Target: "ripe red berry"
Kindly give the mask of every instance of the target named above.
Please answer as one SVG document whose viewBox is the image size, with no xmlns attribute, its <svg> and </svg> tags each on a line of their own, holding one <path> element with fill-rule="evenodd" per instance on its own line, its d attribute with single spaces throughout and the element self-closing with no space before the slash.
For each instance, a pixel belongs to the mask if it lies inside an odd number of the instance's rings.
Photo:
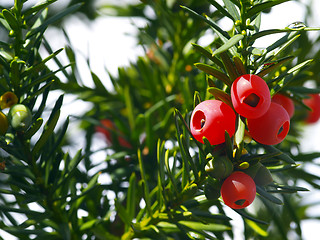
<svg viewBox="0 0 320 240">
<path fill-rule="evenodd" d="M 236 112 L 242 116 L 248 118 L 258 118 L 264 114 L 268 109 L 270 105 L 271 100 L 270 93 L 268 86 L 264 80 L 258 76 L 250 74 L 246 74 L 239 77 L 234 81 L 231 87 L 231 95 L 232 103 Z"/>
<path fill-rule="evenodd" d="M 272 101 L 268 110 L 264 115 L 259 118 L 253 119 L 248 119 L 248 128 L 249 132 L 254 140 L 262 144 L 269 145 L 274 145 L 279 143 L 283 141 L 287 134 L 289 130 L 290 126 L 290 119 L 289 115 L 285 109 L 280 105 Z"/>
<path fill-rule="evenodd" d="M 272 98 L 271 101 L 279 104 L 283 107 L 286 108 L 284 109 L 288 112 L 290 119 L 293 115 L 295 110 L 295 107 L 293 101 L 288 97 L 284 95 L 277 93 L 279 94 L 275 94 Z"/>
<path fill-rule="evenodd" d="M 313 123 L 317 122 L 320 118 L 320 95 L 318 94 L 310 94 L 309 96 L 310 98 L 305 99 L 304 98 L 303 103 L 309 107 L 312 111 L 309 111 L 308 114 L 307 118 L 304 120 L 308 123 Z"/>
<path fill-rule="evenodd" d="M 97 131 L 95 132 L 99 132 L 103 134 L 108 142 L 109 143 L 111 143 L 111 134 L 110 129 L 111 131 L 114 127 L 113 123 L 112 121 L 108 119 L 103 119 L 105 120 L 101 120 L 100 122 L 102 126 L 96 126 L 95 130 Z"/>
<path fill-rule="evenodd" d="M 250 205 L 254 201 L 256 194 L 256 186 L 254 180 L 248 175 L 243 172 L 235 171 L 227 178 L 226 178 L 221 187 L 221 195 L 223 200 L 226 205 L 234 209 L 241 209 L 246 207 Z"/>
<path fill-rule="evenodd" d="M 235 133 L 235 129 L 236 115 L 232 108 L 224 102 L 217 100 L 206 100 L 197 105 L 193 111 L 191 118 L 190 127 L 191 132 L 195 139 L 203 143 L 203 137 L 205 137 L 209 140 L 210 144 L 215 145 L 225 142 L 225 132 L 226 130 L 231 137 Z"/>
<path fill-rule="evenodd" d="M 106 140 L 108 144 L 112 144 L 113 142 L 113 135 L 111 134 L 118 134 L 117 140 L 118 140 L 119 145 L 128 148 L 132 148 L 132 145 L 125 139 L 121 136 L 119 135 L 123 134 L 117 129 L 115 125 L 112 121 L 108 119 L 105 119 L 100 121 L 102 126 L 96 126 L 95 130 L 98 132 L 102 133 L 105 137 Z"/>
</svg>

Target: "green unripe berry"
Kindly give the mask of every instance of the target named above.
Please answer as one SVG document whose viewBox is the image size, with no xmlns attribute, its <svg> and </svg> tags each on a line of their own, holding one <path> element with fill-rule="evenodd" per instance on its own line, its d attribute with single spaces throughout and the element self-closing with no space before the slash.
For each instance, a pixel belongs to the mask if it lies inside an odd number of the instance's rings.
<svg viewBox="0 0 320 240">
<path fill-rule="evenodd" d="M 269 184 L 273 182 L 273 179 L 271 174 L 269 170 L 263 164 L 258 170 L 256 176 L 255 175 L 254 180 L 257 185 L 264 186 Z"/>
<path fill-rule="evenodd" d="M 31 125 L 32 121 L 32 114 L 29 108 L 26 106 L 22 104 L 15 104 L 15 105 L 11 107 L 9 112 L 8 115 L 8 119 L 10 124 L 15 130 L 19 131 L 23 131 L 25 130 Z"/>
<path fill-rule="evenodd" d="M 213 178 L 219 179 L 223 179 L 227 177 L 232 173 L 233 169 L 233 164 L 228 158 L 224 156 L 219 156 L 221 157 L 212 158 L 208 163 L 205 168 L 206 172 Z"/>
<path fill-rule="evenodd" d="M 264 186 L 269 184 L 273 182 L 273 180 L 272 176 L 270 172 L 264 165 L 259 162 L 255 164 L 246 169 L 242 171 L 252 177 L 255 183 L 260 186 Z"/>
</svg>

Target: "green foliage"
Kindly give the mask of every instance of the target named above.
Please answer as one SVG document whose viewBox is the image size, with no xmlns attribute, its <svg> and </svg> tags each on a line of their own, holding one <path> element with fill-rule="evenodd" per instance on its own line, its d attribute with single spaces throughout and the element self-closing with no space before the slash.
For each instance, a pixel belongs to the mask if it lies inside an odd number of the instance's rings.
<svg viewBox="0 0 320 240">
<path fill-rule="evenodd" d="M 137 39 L 147 52 L 128 67 L 118 69 L 118 75 L 109 74 L 113 89 L 109 90 L 91 69 L 89 60 L 87 61 L 93 83 L 92 87 L 87 86 L 79 73 L 77 62 L 77 54 L 64 31 L 68 46 L 54 51 L 43 36 L 50 25 L 59 23 L 64 17 L 79 11 L 87 13 L 90 19 L 97 15 L 91 1 L 86 2 L 90 7 L 71 1 L 68 7 L 57 13 L 47 10 L 54 1 L 44 1 L 25 9 L 23 1 L 15 0 L 13 8 L 3 8 L 0 17 L 1 28 L 6 32 L 6 40 L 0 43 L 0 95 L 10 91 L 17 96 L 18 102 L 28 107 L 33 115 L 31 125 L 26 129 L 17 129 L 10 126 L 5 136 L 0 136 L 1 157 L 0 200 L 1 229 L 21 239 L 218 239 L 233 238 L 233 227 L 219 193 L 221 181 L 210 176 L 206 170 L 208 162 L 214 160 L 231 163 L 231 169 L 239 170 L 255 175 L 265 174 L 266 181 L 257 186 L 257 197 L 250 209 L 234 210 L 244 221 L 244 239 L 288 239 L 292 232 L 302 238 L 301 220 L 309 218 L 307 211 L 311 206 L 300 202 L 304 192 L 309 190 L 299 184 L 305 183 L 316 189 L 320 189 L 318 182 L 320 177 L 309 172 L 303 165 L 318 165 L 314 160 L 319 157 L 319 153 L 300 153 L 299 133 L 307 108 L 302 101 L 310 93 L 319 93 L 319 62 L 314 60 L 319 58 L 319 51 L 313 50 L 320 38 L 314 40 L 308 39 L 308 32 L 320 29 L 307 27 L 304 23 L 295 23 L 283 29 L 260 30 L 261 13 L 290 0 L 254 1 L 223 0 L 221 4 L 214 0 L 162 1 L 147 0 L 128 6 L 105 5 L 100 10 L 111 10 L 120 16 L 135 16 L 145 18 L 149 24 L 140 30 Z M 232 137 L 225 133 L 226 142 L 213 147 L 206 138 L 203 145 L 193 138 L 189 128 L 189 121 L 192 109 L 200 102 L 207 99 L 218 99 L 231 106 L 230 89 L 232 83 L 237 77 L 247 73 L 257 74 L 265 79 L 271 91 L 271 95 L 280 92 L 292 98 L 296 105 L 296 114 L 291 120 L 290 134 L 283 143 L 275 146 L 267 146 L 248 139 L 245 120 L 237 116 L 237 133 Z M 68 126 L 71 118 L 59 119 L 63 108 L 63 99 L 67 93 L 93 105 L 83 116 L 72 116 L 72 121 L 79 121 L 85 134 L 85 145 L 72 156 L 66 151 L 72 144 L 68 142 Z M 93 147 L 99 127 L 109 140 L 107 147 L 98 151 L 107 153 L 106 157 L 97 161 Z M 254 46 L 255 40 L 277 33 L 285 33 L 278 40 L 262 49 Z M 218 23 L 223 16 L 228 18 L 234 23 L 232 29 L 225 31 Z M 49 106 L 48 99 L 55 90 L 64 92 L 55 101 L 54 106 Z M 209 46 L 201 46 L 200 39 L 211 31 L 213 35 Z M 58 54 L 64 50 L 70 65 L 62 65 Z M 47 67 L 48 62 L 55 62 L 59 69 L 52 70 Z M 42 57 L 39 52 L 41 47 L 47 50 L 48 56 Z M 304 87 L 311 79 L 317 88 Z M 111 180 L 101 184 L 100 179 L 107 176 Z M 146 14 L 151 7 L 156 17 Z M 107 119 L 112 123 L 108 125 L 101 121 Z M 297 228 L 290 229 L 293 222 Z"/>
</svg>

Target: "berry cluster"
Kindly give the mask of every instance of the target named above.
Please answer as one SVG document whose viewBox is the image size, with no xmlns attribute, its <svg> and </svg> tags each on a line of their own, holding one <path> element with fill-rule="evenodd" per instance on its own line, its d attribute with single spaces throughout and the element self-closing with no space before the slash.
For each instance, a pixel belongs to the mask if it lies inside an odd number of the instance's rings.
<svg viewBox="0 0 320 240">
<path fill-rule="evenodd" d="M 233 108 L 222 101 L 216 100 L 207 100 L 197 105 L 192 114 L 191 121 L 191 132 L 198 141 L 203 142 L 203 137 L 207 138 L 212 145 L 220 144 L 224 142 L 225 134 L 226 130 L 231 137 L 235 132 L 236 116 L 235 112 L 247 119 L 247 124 L 249 132 L 253 139 L 260 143 L 268 145 L 274 145 L 280 143 L 286 136 L 289 130 L 290 124 L 290 116 L 282 104 L 276 101 L 271 101 L 270 93 L 267 83 L 257 75 L 247 74 L 241 76 L 234 81 L 231 87 L 231 97 Z"/>
<path fill-rule="evenodd" d="M 295 108 L 293 101 L 287 96 L 277 93 L 271 98 L 269 88 L 265 81 L 257 75 L 250 74 L 246 74 L 239 77 L 232 83 L 230 91 L 230 101 L 210 100 L 203 101 L 196 106 L 191 115 L 190 128 L 193 137 L 199 142 L 204 143 L 204 137 L 208 140 L 211 145 L 218 145 L 225 142 L 225 133 L 227 132 L 231 138 L 236 132 L 236 120 L 238 114 L 246 124 L 248 134 L 257 142 L 266 145 L 273 145 L 281 143 L 289 132 L 290 124 L 290 119 L 294 116 Z M 231 208 L 238 209 L 249 206 L 254 200 L 256 193 L 256 184 L 262 186 L 269 184 L 273 181 L 270 171 L 261 163 L 256 164 L 242 168 L 236 164 L 239 170 L 234 170 L 234 164 L 229 158 L 222 154 L 214 158 L 209 152 L 207 159 L 206 171 L 208 175 L 204 190 L 208 199 L 216 199 L 221 196 L 225 204 Z M 306 123 L 314 123 L 320 119 L 320 94 L 312 94 L 308 96 L 310 97 L 303 100 L 304 104 L 311 109 L 305 119 Z"/>
<path fill-rule="evenodd" d="M 204 144 L 204 137 L 209 141 L 211 145 L 217 145 L 225 142 L 225 131 L 232 137 L 236 131 L 236 126 L 237 114 L 245 120 L 249 133 L 254 140 L 260 143 L 268 145 L 272 145 L 280 143 L 286 136 L 289 130 L 290 124 L 290 116 L 293 116 L 294 106 L 292 100 L 283 95 L 277 94 L 272 100 L 268 86 L 264 80 L 256 75 L 246 74 L 239 77 L 232 83 L 230 92 L 231 105 L 219 100 L 207 100 L 200 103 L 196 106 L 192 113 L 190 124 L 190 130 L 195 139 Z M 205 189 L 205 193 L 208 198 L 214 196 L 214 198 L 221 196 L 226 205 L 232 208 L 237 209 L 246 207 L 252 203 L 256 194 L 256 181 L 264 185 L 273 181 L 268 169 L 261 165 L 254 166 L 255 174 L 258 170 L 266 172 L 267 181 L 261 181 L 260 177 L 254 178 L 254 174 L 242 171 L 234 170 L 233 162 L 224 156 L 219 156 L 208 161 L 206 168 L 209 177 Z"/>
<path fill-rule="evenodd" d="M 283 106 L 271 100 L 270 93 L 268 86 L 263 79 L 256 75 L 247 74 L 236 79 L 232 85 L 231 90 L 231 95 L 232 103 L 236 112 L 243 117 L 247 118 L 247 124 L 249 132 L 253 139 L 260 143 L 267 145 L 274 145 L 283 141 L 289 131 L 290 125 L 290 116 Z"/>
</svg>

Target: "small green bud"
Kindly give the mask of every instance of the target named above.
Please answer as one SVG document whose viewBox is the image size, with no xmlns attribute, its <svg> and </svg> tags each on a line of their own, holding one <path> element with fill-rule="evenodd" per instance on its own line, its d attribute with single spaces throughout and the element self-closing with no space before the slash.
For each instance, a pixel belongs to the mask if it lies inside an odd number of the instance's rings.
<svg viewBox="0 0 320 240">
<path fill-rule="evenodd" d="M 14 37 L 15 35 L 15 31 L 14 30 L 10 30 L 9 35 L 9 37 Z"/>
<path fill-rule="evenodd" d="M 239 164 L 239 168 L 242 169 L 246 169 L 250 167 L 250 164 L 247 162 L 243 162 Z"/>
<path fill-rule="evenodd" d="M 5 138 L 6 143 L 9 144 L 13 142 L 15 138 L 14 134 L 10 133 L 6 133 Z"/>
<path fill-rule="evenodd" d="M 241 25 L 241 21 L 240 20 L 236 20 L 238 21 L 235 21 L 235 26 L 240 26 Z"/>
<path fill-rule="evenodd" d="M 287 71 L 287 67 L 285 66 L 281 66 L 280 71 L 282 72 L 286 72 Z"/>
</svg>

